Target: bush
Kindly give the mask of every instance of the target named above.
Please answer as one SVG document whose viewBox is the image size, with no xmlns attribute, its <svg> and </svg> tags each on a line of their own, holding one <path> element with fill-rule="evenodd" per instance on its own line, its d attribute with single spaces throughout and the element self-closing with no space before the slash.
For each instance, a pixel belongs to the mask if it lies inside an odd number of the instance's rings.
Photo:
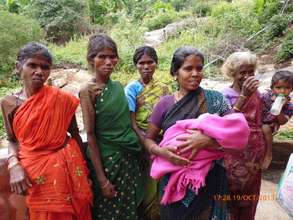
<svg viewBox="0 0 293 220">
<path fill-rule="evenodd" d="M 293 58 L 293 32 L 290 32 L 286 38 L 284 40 L 276 55 L 276 58 L 275 58 L 277 62 L 280 62 L 291 59 Z"/>
<path fill-rule="evenodd" d="M 286 16 L 282 15 L 274 15 L 270 20 L 268 24 L 268 28 L 266 32 L 266 36 L 267 40 L 270 40 L 276 37 L 279 37 L 283 35 L 283 34 L 286 30 L 288 26 L 288 19 Z"/>
<path fill-rule="evenodd" d="M 199 16 L 200 17 L 202 17 L 210 15 L 212 9 L 211 4 L 205 1 L 197 1 L 192 7 L 192 12 Z"/>
<path fill-rule="evenodd" d="M 0 56 L 0 84 L 6 83 L 9 79 L 8 77 L 13 69 L 16 61 L 16 55 L 21 46 L 31 41 L 39 41 L 43 38 L 43 34 L 40 26 L 37 21 L 27 17 L 20 15 L 12 14 L 6 11 L 0 11 Z"/>
<path fill-rule="evenodd" d="M 49 48 L 51 51 L 53 55 L 54 59 L 54 64 L 60 64 L 64 63 L 75 64 L 79 65 L 84 68 L 87 68 L 86 53 L 88 37 L 84 37 L 80 38 L 73 38 L 64 45 L 63 46 L 59 46 L 55 44 L 49 44 Z"/>
<path fill-rule="evenodd" d="M 256 0 L 255 5 L 255 10 L 258 16 L 260 23 L 266 23 L 268 20 L 279 12 L 282 6 L 282 4 L 280 0 Z"/>
<path fill-rule="evenodd" d="M 86 3 L 85 1 L 73 0 L 36 0 L 31 3 L 30 12 L 26 11 L 38 20 L 41 25 L 45 30 L 47 40 L 59 43 L 63 43 L 67 41 L 75 35 L 79 35 L 85 33 L 89 30 L 89 22 L 87 19 L 87 12 L 88 14 Z"/>
<path fill-rule="evenodd" d="M 163 11 L 164 12 L 159 12 L 157 15 L 153 16 L 152 17 L 145 20 L 145 24 L 146 26 L 150 31 L 153 30 L 159 29 L 164 27 L 168 24 L 172 23 L 176 18 L 176 14 L 174 13 L 167 12 Z"/>
<path fill-rule="evenodd" d="M 257 32 L 260 28 L 260 24 L 255 17 L 256 16 L 253 11 L 253 1 L 236 1 L 231 3 L 225 2 L 220 1 L 217 5 L 215 5 L 212 9 L 211 15 L 216 21 L 220 25 L 222 33 L 234 32 L 238 32 L 242 37 L 248 37 L 252 34 Z"/>
</svg>

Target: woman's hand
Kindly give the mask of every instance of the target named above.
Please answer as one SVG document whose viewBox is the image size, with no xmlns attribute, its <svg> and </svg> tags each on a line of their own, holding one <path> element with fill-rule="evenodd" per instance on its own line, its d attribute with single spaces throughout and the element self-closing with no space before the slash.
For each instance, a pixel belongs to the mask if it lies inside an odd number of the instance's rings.
<svg viewBox="0 0 293 220">
<path fill-rule="evenodd" d="M 89 88 L 89 94 L 93 102 L 94 100 L 95 102 L 95 98 L 101 95 L 102 92 L 105 86 L 105 84 L 98 84 L 94 82 L 89 82 L 87 83 L 91 86 L 87 87 Z"/>
<path fill-rule="evenodd" d="M 115 190 L 115 186 L 111 184 L 112 183 L 108 180 L 102 185 L 101 186 L 101 190 L 104 197 L 110 199 L 114 198 L 117 194 L 117 191 Z"/>
<path fill-rule="evenodd" d="M 191 160 L 200 149 L 208 146 L 212 147 L 212 146 L 216 147 L 220 147 L 219 145 L 215 140 L 208 136 L 202 133 L 201 131 L 197 130 L 189 130 L 187 131 L 191 134 L 190 135 L 177 138 L 178 141 L 182 141 L 183 143 L 178 146 L 177 149 L 178 153 L 181 154 L 186 152 L 191 151 L 191 153 L 189 157 L 188 156 L 188 160 Z"/>
<path fill-rule="evenodd" d="M 259 85 L 259 81 L 253 76 L 249 77 L 244 81 L 244 82 L 242 86 L 241 95 L 248 97 L 250 97 L 257 89 Z"/>
<path fill-rule="evenodd" d="M 162 158 L 163 157 L 172 163 L 181 166 L 187 166 L 190 162 L 189 160 L 185 158 L 178 155 L 177 154 L 177 148 L 172 147 L 168 146 L 161 148 L 160 146 L 159 151 L 158 156 L 159 154 Z"/>
<path fill-rule="evenodd" d="M 17 194 L 22 195 L 26 195 L 27 193 L 28 188 L 32 186 L 32 184 L 23 168 L 19 163 L 11 168 L 10 169 L 10 181 L 11 191 L 16 193 Z"/>
</svg>

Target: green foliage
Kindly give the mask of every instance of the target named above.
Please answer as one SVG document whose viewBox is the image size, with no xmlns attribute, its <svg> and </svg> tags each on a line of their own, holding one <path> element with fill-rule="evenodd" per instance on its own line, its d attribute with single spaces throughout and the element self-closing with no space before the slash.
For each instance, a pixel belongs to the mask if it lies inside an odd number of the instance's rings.
<svg viewBox="0 0 293 220">
<path fill-rule="evenodd" d="M 0 11 L 0 72 L 0 85 L 1 85 L 7 82 L 11 73 L 14 68 L 16 60 L 16 55 L 20 47 L 27 43 L 31 41 L 40 41 L 43 37 L 42 31 L 37 21 L 27 17 L 20 15 L 12 14 L 6 11 Z"/>
<path fill-rule="evenodd" d="M 0 0 L 0 9 L 5 10 L 7 10 L 12 13 L 20 13 L 30 2 L 30 0 Z"/>
<path fill-rule="evenodd" d="M 0 114 L 0 139 L 4 138 L 5 134 L 4 122 L 3 119 L 2 114 Z"/>
<path fill-rule="evenodd" d="M 259 23 L 255 18 L 256 16 L 253 10 L 252 10 L 254 6 L 253 1 L 234 1 L 231 3 L 221 1 L 212 8 L 211 16 L 218 22 L 221 27 L 221 32 L 226 33 L 231 32 L 239 32 L 240 36 L 244 36 L 248 37 L 252 34 L 257 32 L 261 27 Z"/>
<path fill-rule="evenodd" d="M 153 30 L 162 28 L 166 26 L 168 24 L 173 22 L 177 17 L 176 11 L 174 9 L 170 3 L 165 3 L 161 1 L 157 1 L 152 7 L 150 11 L 152 12 L 145 17 L 144 21 L 145 25 L 149 30 Z"/>
<path fill-rule="evenodd" d="M 293 130 L 292 128 L 285 131 L 282 131 L 278 132 L 276 136 L 274 137 L 278 140 L 293 140 Z"/>
<path fill-rule="evenodd" d="M 168 24 L 174 22 L 176 18 L 176 14 L 174 13 L 167 12 L 161 11 L 163 12 L 160 12 L 156 15 L 150 18 L 146 19 L 145 24 L 146 26 L 150 31 L 153 30 L 159 29 L 164 27 Z"/>
<path fill-rule="evenodd" d="M 270 19 L 268 24 L 268 28 L 266 31 L 266 36 L 267 40 L 270 40 L 276 37 L 279 37 L 283 35 L 283 34 L 286 30 L 288 26 L 288 17 L 287 17 L 283 15 L 275 15 Z"/>
<path fill-rule="evenodd" d="M 90 16 L 91 22 L 95 24 L 103 24 L 104 22 L 105 15 L 108 13 L 107 8 L 98 2 L 99 1 L 93 0 L 88 0 Z"/>
<path fill-rule="evenodd" d="M 290 32 L 284 40 L 280 48 L 279 48 L 275 58 L 277 62 L 281 62 L 287 60 L 293 59 L 293 32 Z"/>
<path fill-rule="evenodd" d="M 212 4 L 207 1 L 197 1 L 192 5 L 191 9 L 192 7 L 191 11 L 200 17 L 204 17 L 210 15 L 212 8 Z"/>
<path fill-rule="evenodd" d="M 258 16 L 260 23 L 265 23 L 273 16 L 279 13 L 280 10 L 282 6 L 282 4 L 280 0 L 258 0 L 256 1 L 255 10 Z"/>
<path fill-rule="evenodd" d="M 192 4 L 192 0 L 170 0 L 166 2 L 170 2 L 170 3 L 176 11 L 178 11 L 182 10 L 186 8 Z"/>
<path fill-rule="evenodd" d="M 125 15 L 120 17 L 119 21 L 111 30 L 110 34 L 117 43 L 118 44 L 120 60 L 119 59 L 118 71 L 125 72 L 133 72 L 134 70 L 132 59 L 133 54 L 136 48 L 144 44 L 144 40 L 143 38 L 144 34 L 147 30 L 142 24 L 138 23 L 133 23 L 131 19 Z"/>
<path fill-rule="evenodd" d="M 49 48 L 51 51 L 53 55 L 55 64 L 60 64 L 64 63 L 75 64 L 79 65 L 84 68 L 87 68 L 86 53 L 86 52 L 88 37 L 84 37 L 80 38 L 73 38 L 64 45 L 60 46 L 59 46 L 55 44 L 49 44 Z"/>
<path fill-rule="evenodd" d="M 67 41 L 75 35 L 79 35 L 88 31 L 87 11 L 87 7 L 85 1 L 73 0 L 34 0 L 30 6 L 30 10 L 26 10 L 32 16 L 38 20 L 41 25 L 45 30 L 47 40 L 60 43 L 63 43 Z"/>
</svg>

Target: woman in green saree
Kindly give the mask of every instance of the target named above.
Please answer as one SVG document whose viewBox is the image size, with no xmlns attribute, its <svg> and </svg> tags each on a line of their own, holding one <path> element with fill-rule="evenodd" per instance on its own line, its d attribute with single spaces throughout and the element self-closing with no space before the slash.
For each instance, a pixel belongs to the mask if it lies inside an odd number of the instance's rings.
<svg viewBox="0 0 293 220">
<path fill-rule="evenodd" d="M 132 127 L 139 138 L 142 144 L 144 141 L 145 132 L 148 126 L 148 120 L 152 112 L 154 105 L 159 101 L 160 97 L 169 94 L 169 90 L 167 85 L 154 79 L 153 77 L 158 63 L 158 58 L 154 48 L 147 46 L 143 46 L 136 49 L 133 58 L 133 62 L 139 72 L 140 78 L 129 83 L 124 89 L 128 101 Z M 149 156 L 147 152 L 143 152 L 141 156 L 141 160 L 145 166 L 144 167 L 144 176 L 146 176 L 145 189 L 146 192 L 140 207 L 140 213 L 145 220 L 154 220 L 160 218 L 159 214 L 160 210 L 157 186 L 157 182 L 149 177 L 147 177 L 149 174 Z"/>
<path fill-rule="evenodd" d="M 117 47 L 115 43 L 111 38 L 104 34 L 99 34 L 91 37 L 88 44 L 87 59 L 90 66 L 93 70 L 95 77 L 82 88 L 80 92 L 80 97 L 84 123 L 89 146 L 88 153 L 90 159 L 89 164 L 93 186 L 94 198 L 93 219 L 138 219 L 137 208 L 142 200 L 143 192 L 143 180 L 141 170 L 138 159 L 141 149 L 136 134 L 132 131 L 128 104 L 122 86 L 118 81 L 111 80 L 110 76 L 114 69 L 118 61 L 118 56 Z"/>
</svg>

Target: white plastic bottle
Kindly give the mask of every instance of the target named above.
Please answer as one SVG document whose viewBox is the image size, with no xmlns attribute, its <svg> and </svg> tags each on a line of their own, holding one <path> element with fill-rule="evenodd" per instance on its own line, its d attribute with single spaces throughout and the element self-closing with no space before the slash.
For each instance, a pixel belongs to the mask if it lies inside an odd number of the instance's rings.
<svg viewBox="0 0 293 220">
<path fill-rule="evenodd" d="M 280 114 L 281 111 L 283 106 L 285 103 L 286 99 L 284 95 L 283 94 L 279 94 L 276 98 L 270 110 L 270 112 L 271 114 L 276 116 Z"/>
</svg>

